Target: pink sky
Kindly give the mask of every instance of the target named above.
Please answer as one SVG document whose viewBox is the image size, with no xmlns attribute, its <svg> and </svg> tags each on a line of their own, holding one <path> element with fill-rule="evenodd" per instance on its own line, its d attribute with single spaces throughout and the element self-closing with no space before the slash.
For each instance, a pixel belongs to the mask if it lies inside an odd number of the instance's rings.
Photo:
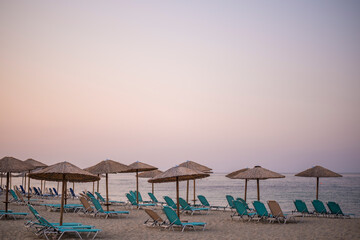
<svg viewBox="0 0 360 240">
<path fill-rule="evenodd" d="M 318 164 L 338 172 L 360 172 L 360 27 L 359 2 L 355 1 L 293 1 L 289 2 L 277 1 L 179 1 L 62 1 L 58 2 L 38 1 L 0 1 L 0 157 L 12 156 L 22 159 L 33 158 L 48 164 L 64 161 L 69 161 L 81 167 L 87 167 L 108 158 L 127 164 L 140 160 L 165 170 L 187 160 L 193 160 L 213 168 L 218 173 L 259 165 L 279 172 L 297 172 Z"/>
</svg>

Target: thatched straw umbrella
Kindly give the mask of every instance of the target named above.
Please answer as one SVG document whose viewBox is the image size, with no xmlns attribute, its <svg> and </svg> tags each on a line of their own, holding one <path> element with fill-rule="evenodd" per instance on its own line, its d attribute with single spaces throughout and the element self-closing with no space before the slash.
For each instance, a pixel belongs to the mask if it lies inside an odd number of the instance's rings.
<svg viewBox="0 0 360 240">
<path fill-rule="evenodd" d="M 187 161 L 180 164 L 179 165 L 179 166 L 184 167 L 198 171 L 205 173 L 212 173 L 212 169 L 206 166 L 200 164 L 193 161 L 187 160 Z M 193 194 L 194 196 L 193 200 L 195 206 L 196 200 L 196 187 L 195 178 L 193 181 Z M 189 180 L 187 180 L 187 188 L 186 201 L 189 202 Z"/>
<path fill-rule="evenodd" d="M 130 172 L 131 170 L 128 166 L 118 162 L 111 160 L 105 160 L 91 167 L 84 169 L 87 171 L 93 174 L 98 174 L 98 176 L 101 174 L 105 174 L 106 180 L 106 201 L 107 211 L 109 211 L 109 205 L 108 186 L 108 174 L 111 173 L 109 174 L 121 173 Z"/>
<path fill-rule="evenodd" d="M 148 181 L 148 182 L 153 183 L 174 182 L 176 182 L 177 207 L 177 214 L 180 219 L 179 193 L 179 181 L 183 181 L 197 179 L 204 178 L 210 176 L 209 174 L 194 170 L 184 167 L 176 166 L 153 178 L 149 180 Z"/>
<path fill-rule="evenodd" d="M 261 167 L 260 166 L 256 166 L 253 168 L 248 170 L 237 174 L 238 175 L 233 176 L 233 178 L 240 179 L 257 180 L 257 198 L 259 202 L 260 200 L 260 191 L 259 180 L 263 180 L 273 178 L 285 178 L 285 176 L 280 174 Z"/>
<path fill-rule="evenodd" d="M 61 209 L 60 210 L 60 225 L 62 225 L 63 221 L 64 202 L 64 198 L 66 189 L 66 184 L 69 180 L 69 182 L 90 182 L 95 181 L 99 179 L 97 176 L 90 173 L 84 170 L 83 170 L 72 164 L 67 162 L 62 162 L 55 164 L 41 170 L 36 173 L 30 173 L 28 177 L 39 180 L 56 181 L 62 181 Z"/>
<path fill-rule="evenodd" d="M 238 174 L 246 171 L 250 169 L 248 168 L 244 168 L 239 170 L 238 170 L 230 173 L 226 175 L 227 178 L 234 179 L 238 179 L 236 178 L 235 178 Z M 248 179 L 245 179 L 245 186 L 244 199 L 246 202 L 247 196 L 247 185 Z"/>
<path fill-rule="evenodd" d="M 24 162 L 29 164 L 35 167 L 33 168 L 36 169 L 41 169 L 49 166 L 39 161 L 35 160 L 31 158 L 28 159 L 24 161 Z M 31 196 L 29 190 L 28 192 L 28 196 L 27 194 L 28 202 L 28 203 L 30 202 L 30 198 Z M 30 188 L 30 178 L 28 178 L 28 188 Z M 27 188 L 26 187 L 26 173 L 25 176 L 25 192 Z M 41 181 L 41 191 L 42 189 L 42 179 Z M 28 172 L 30 175 L 31 171 L 31 170 L 29 170 Z"/>
<path fill-rule="evenodd" d="M 6 178 L 7 182 L 6 185 L 6 189 L 5 208 L 6 213 L 8 210 L 8 206 L 9 200 L 8 202 L 9 183 L 10 173 L 15 172 L 22 172 L 27 171 L 34 168 L 33 166 L 15 158 L 11 157 L 5 157 L 0 160 L 0 172 L 5 172 L 7 173 Z"/>
<path fill-rule="evenodd" d="M 135 162 L 129 165 L 130 169 L 131 167 L 131 172 L 136 172 L 136 198 L 137 204 L 139 204 L 138 193 L 139 193 L 138 178 L 139 172 L 142 172 L 156 170 L 157 168 L 148 164 L 143 163 L 138 161 Z"/>
<path fill-rule="evenodd" d="M 161 170 L 151 170 L 153 171 L 149 171 L 141 173 L 137 176 L 140 178 L 153 178 L 158 175 L 164 172 L 160 171 Z M 154 194 L 154 183 L 152 183 L 152 194 Z"/>
<path fill-rule="evenodd" d="M 319 179 L 321 177 L 341 177 L 343 176 L 339 174 L 332 171 L 321 166 L 316 166 L 312 168 L 310 168 L 308 169 L 295 175 L 295 176 L 304 177 L 315 177 L 317 178 L 316 193 L 316 200 L 318 200 Z"/>
</svg>

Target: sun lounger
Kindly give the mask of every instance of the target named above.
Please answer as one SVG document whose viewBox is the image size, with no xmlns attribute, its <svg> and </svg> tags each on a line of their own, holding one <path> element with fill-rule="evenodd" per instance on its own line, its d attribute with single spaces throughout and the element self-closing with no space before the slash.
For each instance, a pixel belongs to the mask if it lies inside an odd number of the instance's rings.
<svg viewBox="0 0 360 240">
<path fill-rule="evenodd" d="M 25 205 L 26 203 L 27 205 L 28 199 L 26 199 L 26 202 L 20 192 L 17 190 L 15 190 L 16 195 L 18 196 L 19 202 Z M 31 202 L 33 204 L 39 204 L 39 202 L 43 202 L 42 200 L 36 199 L 30 199 L 29 202 Z"/>
<path fill-rule="evenodd" d="M 331 215 L 326 209 L 325 206 L 322 201 L 318 200 L 314 200 L 313 199 L 312 204 L 315 210 L 314 213 L 319 216 L 320 215 L 327 217 Z"/>
<path fill-rule="evenodd" d="M 296 212 L 302 214 L 302 216 L 308 216 L 313 214 L 313 212 L 309 212 L 309 211 L 304 201 L 300 200 L 295 200 L 294 203 L 296 210 L 292 212 Z"/>
<path fill-rule="evenodd" d="M 288 221 L 293 220 L 295 223 L 296 221 L 295 217 L 300 217 L 303 215 L 299 214 L 284 214 L 280 206 L 277 201 L 271 200 L 267 202 L 272 215 L 279 223 L 280 223 L 282 220 L 284 224 Z"/>
<path fill-rule="evenodd" d="M 101 231 L 100 229 L 88 228 L 84 228 L 80 226 L 56 226 L 50 223 L 42 217 L 40 215 L 39 218 L 42 224 L 46 227 L 43 232 L 43 233 L 48 240 L 48 235 L 53 234 L 60 235 L 58 239 L 58 240 L 66 233 L 75 233 L 81 240 L 82 238 L 80 234 L 81 233 L 87 233 L 88 236 L 90 233 L 94 233 L 94 235 L 92 239 L 94 239 L 99 232 Z"/>
<path fill-rule="evenodd" d="M 331 202 L 327 202 L 327 205 L 331 213 L 332 214 L 336 217 L 349 218 L 351 218 L 351 216 L 355 216 L 355 214 L 349 213 L 343 213 L 343 212 L 340 207 L 338 203 L 330 201 Z"/>
<path fill-rule="evenodd" d="M 129 213 L 129 211 L 104 211 L 100 203 L 97 199 L 93 198 L 91 198 L 91 200 L 95 208 L 95 216 L 99 216 L 104 215 L 106 219 L 107 218 L 113 216 L 118 216 L 118 217 L 124 214 L 128 215 Z"/>
<path fill-rule="evenodd" d="M 62 195 L 58 194 L 58 193 L 56 189 L 56 188 L 53 187 L 53 193 L 54 193 L 56 197 L 60 197 Z"/>
<path fill-rule="evenodd" d="M 82 204 L 68 204 L 64 205 L 64 210 L 65 212 L 70 211 L 76 212 L 82 209 Z M 40 204 L 40 206 L 44 206 L 45 208 L 50 210 L 51 211 L 59 211 L 61 207 L 61 204 Z"/>
<path fill-rule="evenodd" d="M 28 214 L 29 213 L 20 212 L 6 211 L 8 212 L 4 211 L 0 211 L 0 219 L 4 218 L 8 216 L 14 218 L 14 220 L 18 219 L 16 217 L 22 216 L 26 218 Z"/>
<path fill-rule="evenodd" d="M 196 212 L 202 213 L 200 212 L 202 211 L 206 211 L 208 215 L 210 208 L 204 207 L 191 207 L 183 198 L 179 198 L 179 204 L 181 205 L 183 213 L 184 211 L 187 212 L 191 212 L 191 216 L 192 215 Z"/>
<path fill-rule="evenodd" d="M 80 201 L 83 206 L 84 207 L 77 212 L 81 212 L 79 211 L 83 212 L 85 214 L 90 214 L 94 213 L 94 209 L 87 200 L 84 196 L 81 196 L 79 199 Z"/>
<path fill-rule="evenodd" d="M 73 189 L 71 187 L 70 189 L 71 196 L 73 199 L 78 198 L 78 195 L 77 197 Z"/>
<path fill-rule="evenodd" d="M 232 212 L 234 209 L 233 201 L 235 200 L 234 197 L 233 197 L 230 195 L 226 195 L 226 199 L 228 203 L 228 206 L 231 210 Z"/>
<path fill-rule="evenodd" d="M 205 207 L 212 209 L 214 209 L 219 210 L 217 209 L 223 208 L 225 211 L 226 206 L 218 206 L 210 205 L 205 196 L 201 195 L 199 195 L 197 196 L 200 201 L 202 206 Z"/>
<path fill-rule="evenodd" d="M 102 196 L 100 193 L 96 192 L 95 193 L 97 196 L 99 201 L 104 204 L 105 202 L 106 204 L 106 201 Z M 121 201 L 119 201 L 109 200 L 109 203 L 114 204 L 125 204 L 125 202 Z"/>
<path fill-rule="evenodd" d="M 184 231 L 186 227 L 190 227 L 194 229 L 194 231 L 196 226 L 202 227 L 203 231 L 205 229 L 206 225 L 206 223 L 204 222 L 181 222 L 176 213 L 171 207 L 165 206 L 164 206 L 163 210 L 168 219 L 170 223 L 168 227 L 169 228 L 173 229 L 172 230 L 177 226 L 182 228 L 182 231 Z"/>
<path fill-rule="evenodd" d="M 142 207 L 146 207 L 155 206 L 157 205 L 153 203 L 148 203 L 140 204 L 142 203 L 137 204 L 136 200 L 133 198 L 131 194 L 127 193 L 126 196 L 127 197 L 129 201 L 132 206 L 136 206 L 140 208 Z"/>
<path fill-rule="evenodd" d="M 269 220 L 267 221 L 272 222 L 276 219 L 270 214 L 269 214 L 265 206 L 262 202 L 258 201 L 254 201 L 253 203 L 254 209 L 255 207 L 256 214 L 258 218 L 258 221 L 263 220 Z"/>
<path fill-rule="evenodd" d="M 254 211 L 254 209 L 250 208 L 244 199 L 243 199 L 239 197 L 240 198 L 236 198 L 236 200 L 242 202 L 246 208 L 246 209 L 250 211 Z"/>
<path fill-rule="evenodd" d="M 12 199 L 10 199 L 10 202 L 14 202 L 20 204 L 22 204 L 21 200 L 19 199 L 14 190 L 10 189 L 9 191 L 12 197 Z"/>
<path fill-rule="evenodd" d="M 239 217 L 243 220 L 245 220 L 245 216 L 248 221 L 249 221 L 253 219 L 253 218 L 257 216 L 255 212 L 253 212 L 249 213 L 245 205 L 240 201 L 236 200 L 237 201 L 233 201 L 233 204 L 236 211 L 231 215 L 232 220 L 235 217 Z"/>
<path fill-rule="evenodd" d="M 170 197 L 166 196 L 163 197 L 167 205 L 173 209 L 177 209 L 177 205 L 175 203 Z"/>
<path fill-rule="evenodd" d="M 165 202 L 159 202 L 155 196 L 155 195 L 149 192 L 148 194 L 150 197 L 152 201 L 152 203 L 157 204 L 161 204 L 162 205 L 167 203 Z"/>
<path fill-rule="evenodd" d="M 144 203 L 152 203 L 152 201 L 144 201 L 142 198 L 142 196 L 140 192 L 138 192 L 138 198 L 139 202 Z M 137 191 L 133 192 L 135 193 L 135 201 L 136 199 Z"/>
<path fill-rule="evenodd" d="M 150 218 L 145 221 L 144 223 L 145 225 L 156 226 L 167 226 L 166 221 L 163 220 L 157 213 L 152 210 L 147 208 L 145 211 L 148 215 Z"/>
</svg>

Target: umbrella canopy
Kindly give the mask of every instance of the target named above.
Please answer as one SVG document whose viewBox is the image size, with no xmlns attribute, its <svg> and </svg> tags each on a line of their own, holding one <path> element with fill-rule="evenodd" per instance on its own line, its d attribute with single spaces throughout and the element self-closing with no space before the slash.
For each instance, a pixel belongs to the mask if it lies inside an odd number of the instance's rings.
<svg viewBox="0 0 360 240">
<path fill-rule="evenodd" d="M 212 169 L 206 166 L 200 164 L 193 161 L 187 160 L 187 161 L 180 164 L 179 165 L 180 167 L 184 167 L 198 171 L 206 173 L 212 173 Z M 196 184 L 194 179 L 193 186 L 193 193 L 194 197 L 193 199 L 194 205 L 196 202 Z M 186 201 L 189 202 L 189 181 L 188 179 L 187 184 Z"/>
<path fill-rule="evenodd" d="M 7 174 L 6 192 L 5 209 L 6 213 L 8 210 L 8 206 L 9 200 L 8 202 L 9 183 L 10 173 L 15 172 L 17 173 L 26 171 L 30 170 L 34 168 L 33 166 L 20 160 L 13 157 L 6 156 L 0 160 L 0 172 L 6 172 Z"/>
<path fill-rule="evenodd" d="M 153 170 L 151 171 L 143 172 L 138 175 L 138 177 L 143 178 L 152 178 L 164 172 L 160 171 L 161 170 Z M 152 192 L 154 195 L 154 183 L 152 183 Z"/>
<path fill-rule="evenodd" d="M 246 171 L 250 169 L 248 168 L 242 168 L 244 169 L 237 170 L 226 175 L 226 177 L 232 179 L 237 179 L 233 177 L 237 175 L 238 175 L 238 174 Z M 244 199 L 246 202 L 247 194 L 247 183 L 248 179 L 245 179 L 245 186 Z"/>
<path fill-rule="evenodd" d="M 317 166 L 310 168 L 302 172 L 295 174 L 295 176 L 304 177 L 315 177 L 317 178 L 316 197 L 317 201 L 318 199 L 319 179 L 321 177 L 341 177 L 343 176 L 339 174 L 332 171 L 321 166 Z"/>
<path fill-rule="evenodd" d="M 41 169 L 49 166 L 39 161 L 35 160 L 31 158 L 28 159 L 23 162 L 25 162 L 34 166 L 36 170 L 37 169 Z M 28 202 L 29 204 L 30 200 L 31 195 L 29 193 L 28 195 Z M 28 187 L 30 187 L 30 178 L 28 178 Z M 26 188 L 26 174 L 25 176 L 25 190 Z M 42 187 L 43 185 L 41 180 L 41 190 L 44 188 Z M 31 171 L 32 170 L 29 170 L 29 174 Z"/>
<path fill-rule="evenodd" d="M 234 176 L 231 177 L 234 179 L 240 179 L 257 180 L 257 189 L 258 201 L 260 201 L 260 193 L 259 180 L 263 180 L 271 178 L 285 178 L 285 176 L 280 174 L 261 167 L 262 166 L 255 166 L 255 167 L 239 173 Z"/>
<path fill-rule="evenodd" d="M 91 173 L 100 175 L 101 174 L 105 174 L 106 180 L 106 201 L 107 211 L 109 211 L 109 206 L 108 187 L 108 174 L 122 173 L 127 172 L 131 172 L 131 171 L 130 167 L 124 164 L 117 162 L 116 161 L 107 159 L 91 167 L 84 169 L 87 171 L 91 172 Z"/>
<path fill-rule="evenodd" d="M 143 163 L 138 161 L 135 162 L 129 165 L 130 169 L 131 167 L 131 172 L 136 172 L 136 198 L 137 204 L 139 204 L 138 195 L 139 188 L 138 183 L 138 173 L 141 172 L 156 170 L 157 168 L 148 164 Z"/>
<path fill-rule="evenodd" d="M 195 170 L 184 167 L 176 166 L 162 173 L 151 179 L 147 182 L 153 183 L 172 182 L 176 182 L 177 202 L 177 212 L 179 219 L 180 217 L 179 196 L 179 181 L 191 180 L 196 179 L 204 178 L 210 176 L 208 173 L 205 173 Z"/>
<path fill-rule="evenodd" d="M 62 193 L 61 200 L 60 221 L 60 225 L 62 225 L 63 221 L 64 201 L 64 197 L 66 189 L 66 184 L 68 181 L 73 182 L 90 182 L 99 180 L 99 177 L 79 168 L 71 163 L 65 162 L 61 162 L 56 164 L 55 164 L 41 170 L 35 173 L 30 173 L 28 177 L 39 180 L 56 181 L 62 181 Z"/>
</svg>

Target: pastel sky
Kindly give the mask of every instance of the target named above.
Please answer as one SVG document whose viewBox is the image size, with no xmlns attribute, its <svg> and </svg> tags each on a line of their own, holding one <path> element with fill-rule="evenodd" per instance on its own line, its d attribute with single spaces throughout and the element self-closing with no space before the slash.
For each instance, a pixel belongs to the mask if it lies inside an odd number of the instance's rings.
<svg viewBox="0 0 360 240">
<path fill-rule="evenodd" d="M 50 164 L 62 161 L 69 161 L 80 167 L 88 167 L 108 158 L 127 164 L 139 160 L 165 170 L 187 160 L 192 160 L 213 168 L 215 172 L 227 172 L 256 165 L 280 172 L 298 172 L 318 164 L 338 172 L 360 172 L 360 1 L 354 1 L 168 1 L 8 1 L 0 0 L 0 157 L 13 156 L 23 160 L 31 158 Z"/>
</svg>

